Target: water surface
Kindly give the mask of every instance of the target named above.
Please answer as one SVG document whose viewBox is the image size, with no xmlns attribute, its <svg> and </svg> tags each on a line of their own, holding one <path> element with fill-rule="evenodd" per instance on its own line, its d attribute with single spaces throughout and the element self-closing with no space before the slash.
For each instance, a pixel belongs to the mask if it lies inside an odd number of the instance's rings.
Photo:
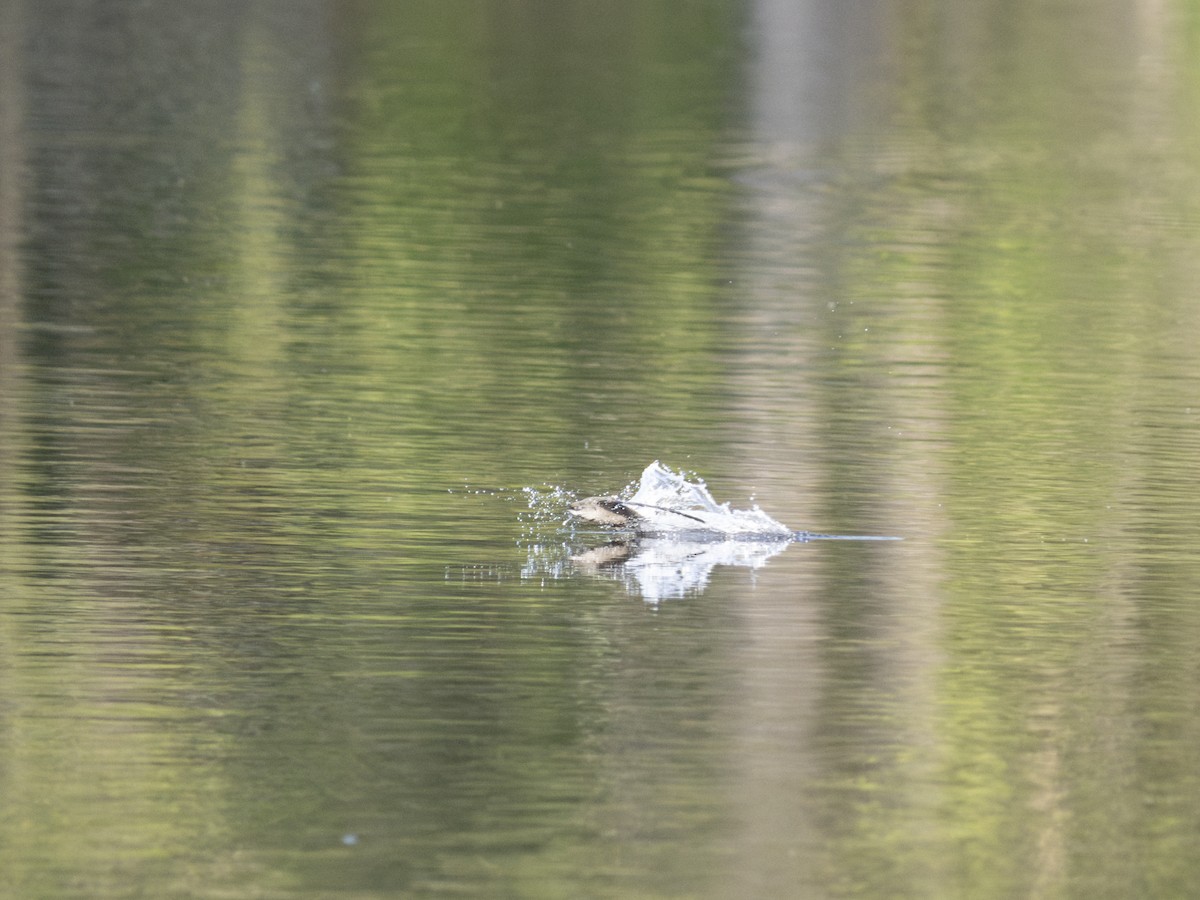
<svg viewBox="0 0 1200 900">
<path fill-rule="evenodd" d="M 991 5 L 694 0 L 588 3 L 197 3 L 0 5 L 0 886 L 14 896 L 1168 897 L 1200 892 L 1200 714 L 1197 707 L 1200 402 L 1198 13 L 1189 2 Z M 652 459 L 702 475 L 717 498 L 809 531 L 903 536 L 903 542 L 793 544 L 755 565 L 719 564 L 675 596 L 649 603 L 630 580 L 571 559 L 607 540 L 566 523 L 565 497 L 622 491 Z"/>
</svg>

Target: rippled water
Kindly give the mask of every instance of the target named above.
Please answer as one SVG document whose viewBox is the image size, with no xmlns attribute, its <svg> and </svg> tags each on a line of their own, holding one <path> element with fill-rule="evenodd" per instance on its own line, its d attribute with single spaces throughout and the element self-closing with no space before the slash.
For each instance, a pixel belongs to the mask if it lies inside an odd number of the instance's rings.
<svg viewBox="0 0 1200 900">
<path fill-rule="evenodd" d="M 1061 4 L 994 10 L 987 5 L 687 0 L 587 3 L 119 3 L 0 5 L 0 894 L 19 896 L 1187 897 L 1200 892 L 1200 706 L 1197 702 L 1200 410 L 1197 14 L 1188 2 Z M 903 541 L 790 543 L 739 559 L 649 543 L 635 556 L 567 520 L 569 498 L 626 491 L 651 459 L 704 478 L 716 499 L 809 532 L 903 537 Z"/>
</svg>

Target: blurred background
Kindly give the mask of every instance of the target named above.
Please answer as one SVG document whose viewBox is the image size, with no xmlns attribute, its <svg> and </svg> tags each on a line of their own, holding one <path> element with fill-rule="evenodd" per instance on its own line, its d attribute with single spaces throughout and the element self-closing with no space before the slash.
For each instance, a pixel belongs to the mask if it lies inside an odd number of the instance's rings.
<svg viewBox="0 0 1200 900">
<path fill-rule="evenodd" d="M 0 890 L 14 896 L 1184 897 L 1200 894 L 1200 489 L 1200 4 L 1193 0 L 959 0 L 406 0 L 0 1 Z M 704 476 L 718 500 L 762 508 L 797 529 L 901 536 L 902 543 L 793 545 L 756 570 L 722 565 L 691 595 L 656 605 L 569 561 L 581 541 L 551 497 L 620 491 L 653 460 Z"/>
</svg>

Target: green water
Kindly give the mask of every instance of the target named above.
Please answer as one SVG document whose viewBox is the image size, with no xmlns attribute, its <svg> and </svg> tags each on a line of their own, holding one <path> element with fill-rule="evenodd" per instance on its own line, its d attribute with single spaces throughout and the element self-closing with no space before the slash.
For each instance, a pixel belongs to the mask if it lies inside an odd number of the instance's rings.
<svg viewBox="0 0 1200 900">
<path fill-rule="evenodd" d="M 574 2 L 27 3 L 0 1 L 0 896 L 19 897 L 1185 897 L 1200 894 L 1200 353 L 1200 6 L 1190 0 L 1033 4 L 689 0 Z M 758 565 L 718 565 L 682 596 L 649 603 L 627 568 L 572 562 L 603 539 L 565 526 L 562 496 L 622 490 L 654 459 L 703 475 L 716 497 L 815 532 L 903 536 L 903 542 L 794 544 Z"/>
</svg>

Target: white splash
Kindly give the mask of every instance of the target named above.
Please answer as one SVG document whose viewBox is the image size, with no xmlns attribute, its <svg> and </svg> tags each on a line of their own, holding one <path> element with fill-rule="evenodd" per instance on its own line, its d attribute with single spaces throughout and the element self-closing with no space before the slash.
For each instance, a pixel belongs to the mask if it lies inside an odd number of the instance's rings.
<svg viewBox="0 0 1200 900">
<path fill-rule="evenodd" d="M 656 460 L 643 471 L 636 491 L 628 500 L 649 527 L 640 530 L 663 534 L 707 533 L 732 538 L 746 537 L 791 539 L 793 531 L 755 506 L 748 510 L 732 509 L 729 503 L 718 504 L 701 478 L 691 482 L 682 474 L 675 473 Z"/>
</svg>

